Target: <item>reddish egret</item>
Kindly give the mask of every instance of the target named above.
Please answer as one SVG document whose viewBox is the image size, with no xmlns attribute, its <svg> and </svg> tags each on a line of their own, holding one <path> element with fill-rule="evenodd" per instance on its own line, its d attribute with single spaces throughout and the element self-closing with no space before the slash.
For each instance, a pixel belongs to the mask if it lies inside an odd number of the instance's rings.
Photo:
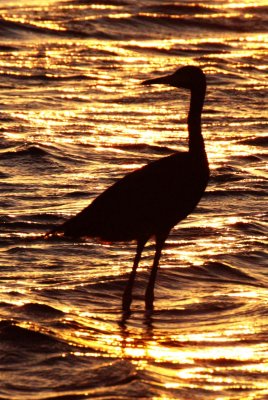
<svg viewBox="0 0 268 400">
<path fill-rule="evenodd" d="M 123 295 L 123 311 L 129 311 L 132 299 L 132 290 L 136 272 L 145 244 L 151 237 L 155 237 L 156 250 L 149 280 L 145 295 L 146 310 L 153 310 L 154 288 L 157 271 L 162 249 L 171 229 L 193 211 L 203 194 L 209 179 L 209 168 L 203 139 L 201 131 L 201 116 L 206 90 L 206 78 L 201 69 L 195 66 L 184 66 L 171 75 L 143 81 L 142 85 L 161 84 L 166 84 L 171 86 L 190 90 L 191 97 L 188 117 L 189 147 L 189 152 L 178 152 L 150 163 L 128 174 L 99 195 L 91 204 L 76 215 L 48 233 L 46 237 L 56 236 L 77 237 L 95 237 L 105 241 L 137 241 L 137 248 L 131 273 Z"/>
</svg>

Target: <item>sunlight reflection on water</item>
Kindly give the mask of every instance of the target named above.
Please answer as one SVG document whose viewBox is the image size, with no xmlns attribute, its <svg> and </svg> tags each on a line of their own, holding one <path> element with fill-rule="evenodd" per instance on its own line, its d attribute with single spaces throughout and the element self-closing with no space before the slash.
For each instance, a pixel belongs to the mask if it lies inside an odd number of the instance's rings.
<svg viewBox="0 0 268 400">
<path fill-rule="evenodd" d="M 268 38 L 258 27 L 263 23 L 265 1 L 231 2 L 173 3 L 174 13 L 151 0 L 142 6 L 131 2 L 131 7 L 117 4 L 94 5 L 71 1 L 32 1 L 2 3 L 1 45 L 0 49 L 1 117 L 1 276 L 1 342 L 5 347 L 1 368 L 5 398 L 25 399 L 35 386 L 40 400 L 46 396 L 100 396 L 114 398 L 150 397 L 157 399 L 259 399 L 267 397 L 267 278 L 265 248 L 267 237 L 265 192 L 267 123 L 264 102 L 267 86 L 264 76 Z M 151 241 L 144 253 L 135 288 L 133 312 L 126 321 L 121 314 L 121 297 L 135 250 L 135 244 L 100 244 L 96 241 L 44 242 L 41 235 L 51 227 L 84 208 L 97 195 L 121 176 L 144 164 L 188 147 L 186 122 L 189 98 L 187 93 L 169 88 L 149 88 L 139 85 L 142 80 L 171 71 L 184 64 L 201 65 L 208 77 L 208 91 L 203 116 L 203 130 L 212 173 L 210 184 L 196 212 L 172 231 L 162 258 L 156 289 L 155 311 L 151 316 L 144 313 L 143 298 L 154 248 Z M 195 26 L 184 27 L 194 19 Z M 218 25 L 216 29 L 210 27 L 211 22 Z M 66 375 L 71 382 L 67 389 Z M 83 382 L 75 382 L 79 375 Z"/>
</svg>

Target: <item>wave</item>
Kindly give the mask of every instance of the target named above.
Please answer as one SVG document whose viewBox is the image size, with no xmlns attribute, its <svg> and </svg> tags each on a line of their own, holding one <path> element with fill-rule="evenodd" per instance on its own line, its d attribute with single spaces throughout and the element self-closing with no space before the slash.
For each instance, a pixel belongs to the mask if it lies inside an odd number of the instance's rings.
<svg viewBox="0 0 268 400">
<path fill-rule="evenodd" d="M 127 6 L 131 6 L 132 3 L 131 0 L 125 0 L 127 1 L 119 0 L 98 0 L 97 4 L 99 5 L 110 6 L 118 7 Z M 65 1 L 60 1 L 57 3 L 64 5 L 70 6 L 81 5 L 89 5 L 89 1 L 87 0 L 63 0 Z"/>
<path fill-rule="evenodd" d="M 171 324 L 176 322 L 182 318 L 184 322 L 189 321 L 194 321 L 199 323 L 199 325 L 203 321 L 212 321 L 216 316 L 219 324 L 221 320 L 227 318 L 236 310 L 241 309 L 245 306 L 245 302 L 239 301 L 234 302 L 231 298 L 230 300 L 224 298 L 224 301 L 214 299 L 208 296 L 208 299 L 203 299 L 202 303 L 192 304 L 188 305 L 184 308 L 162 309 L 158 311 L 158 315 L 153 319 L 157 321 L 157 317 L 161 317 L 159 319 L 163 325 L 163 322 Z M 209 340 L 205 339 L 206 344 L 209 344 Z M 190 340 L 186 342 L 191 345 L 192 341 Z M 170 343 L 171 346 L 175 346 L 175 343 Z M 212 341 L 213 345 L 216 343 Z"/>
<path fill-rule="evenodd" d="M 1 159 L 11 160 L 15 158 L 20 158 L 24 159 L 24 160 L 28 158 L 42 160 L 42 162 L 47 162 L 50 166 L 52 160 L 56 163 L 60 162 L 64 164 L 73 163 L 77 163 L 85 161 L 83 155 L 74 154 L 71 152 L 67 152 L 63 145 L 62 150 L 57 146 L 53 146 L 51 145 L 47 146 L 44 144 L 37 144 L 39 145 L 29 143 L 29 144 L 12 147 L 8 147 L 1 151 Z"/>
<path fill-rule="evenodd" d="M 176 283 L 180 279 L 195 281 L 222 282 L 226 283 L 229 282 L 243 284 L 247 284 L 259 286 L 259 281 L 253 276 L 246 272 L 240 268 L 223 262 L 217 261 L 210 261 L 201 266 L 190 266 L 186 268 L 181 268 L 174 270 L 170 270 L 168 280 L 174 280 Z M 175 280 L 174 274 L 177 278 Z"/>
<path fill-rule="evenodd" d="M 63 3 L 61 7 L 57 9 L 58 19 L 58 28 L 53 18 L 52 21 L 55 27 L 45 26 L 39 26 L 35 21 L 23 22 L 0 18 L 0 35 L 5 38 L 18 39 L 29 34 L 71 38 L 94 38 L 102 40 L 116 39 L 121 41 L 135 37 L 143 39 L 162 36 L 164 31 L 172 33 L 173 37 L 181 36 L 181 29 L 233 31 L 238 32 L 257 32 L 266 31 L 267 21 L 265 17 L 267 7 L 245 7 L 234 15 L 227 12 L 225 17 L 222 16 L 222 11 L 216 7 L 208 7 L 196 4 L 174 4 L 170 3 L 162 4 L 157 3 L 147 6 L 145 4 L 133 6 L 130 2 L 109 2 L 116 6 L 114 11 L 100 11 L 95 14 L 89 2 L 81 2 L 86 6 L 84 10 L 84 17 L 82 18 L 77 8 L 79 3 L 71 1 Z M 73 18 L 70 18 L 68 4 L 73 5 Z M 118 17 L 117 7 L 121 5 L 123 11 L 122 16 Z M 4 51 L 13 51 L 13 46 L 3 46 Z M 45 22 L 48 16 L 43 16 Z M 246 18 L 245 13 L 251 16 Z M 53 6 L 50 11 L 53 13 Z"/>
<path fill-rule="evenodd" d="M 218 183 L 233 182 L 240 181 L 246 178 L 246 176 L 245 175 L 241 173 L 240 169 L 230 166 L 222 166 L 213 171 L 213 174 L 210 179 L 210 183 Z"/>
<path fill-rule="evenodd" d="M 18 51 L 19 49 L 19 47 L 16 47 L 14 46 L 1 44 L 0 47 L 0 52 L 9 52 Z"/>
<path fill-rule="evenodd" d="M 189 18 L 189 16 L 179 15 L 152 15 L 144 13 L 141 13 L 130 17 L 117 19 L 104 17 L 99 20 L 99 23 L 106 27 L 112 26 L 112 31 L 114 35 L 118 34 L 117 29 L 120 28 L 121 34 L 121 38 L 126 39 L 122 34 L 133 36 L 133 28 L 135 28 L 135 38 L 139 37 L 148 38 L 153 36 L 158 37 L 163 35 L 163 30 L 171 32 L 174 37 L 181 36 L 181 29 L 186 29 L 221 31 L 250 32 L 260 32 L 265 30 L 266 23 L 259 20 L 257 25 L 256 20 L 246 19 L 242 16 L 224 18 L 220 17 L 206 18 L 197 16 Z M 120 36 L 118 35 L 116 39 L 120 40 Z"/>
<path fill-rule="evenodd" d="M 40 27 L 33 24 L 27 23 L 23 23 L 0 18 L 0 36 L 8 38 L 21 37 L 23 33 L 29 33 L 29 32 L 37 34 L 70 37 L 68 36 L 75 37 L 79 37 L 83 38 L 87 35 L 82 32 L 80 32 L 73 30 L 67 30 L 47 28 Z"/>
<path fill-rule="evenodd" d="M 55 350 L 55 346 L 58 345 L 62 346 L 62 342 L 58 339 L 54 337 L 53 333 L 45 333 L 21 326 L 13 321 L 7 320 L 2 320 L 0 323 L 0 342 L 11 342 L 17 346 L 29 347 L 36 346 L 45 345 L 48 351 L 51 344 L 53 345 L 53 349 Z"/>
<path fill-rule="evenodd" d="M 246 139 L 239 141 L 239 144 L 244 144 L 248 145 L 264 147 L 268 147 L 268 136 L 259 136 L 261 137 L 257 137 Z"/>
<path fill-rule="evenodd" d="M 5 229 L 5 231 L 6 231 L 10 230 L 14 232 L 17 230 L 23 229 L 30 230 L 37 230 L 45 228 L 43 224 L 39 224 L 32 221 L 17 221 L 7 222 L 1 218 L 0 221 L 0 222 L 2 226 L 1 228 Z"/>
<path fill-rule="evenodd" d="M 18 307 L 18 311 L 28 315 L 41 318 L 50 319 L 58 318 L 64 315 L 65 314 L 61 311 L 55 308 L 45 304 L 35 303 L 29 303 Z"/>
<path fill-rule="evenodd" d="M 179 24 L 182 23 L 190 26 L 193 25 L 197 28 L 208 28 L 225 30 L 244 31 L 256 31 L 261 30 L 266 31 L 267 21 L 267 13 L 268 7 L 264 6 L 244 7 L 233 16 L 232 13 L 228 14 L 228 8 L 226 11 L 225 17 L 222 17 L 222 10 L 217 8 L 217 4 L 208 7 L 204 5 L 192 4 L 179 4 L 170 2 L 160 5 L 156 3 L 150 6 L 140 8 L 140 14 L 143 13 L 150 17 L 150 12 L 153 18 L 164 23 L 171 21 L 166 21 L 166 17 L 177 19 Z M 248 17 L 244 18 L 247 13 Z M 162 21 L 161 18 L 165 18 Z"/>
<path fill-rule="evenodd" d="M 266 197 L 267 195 L 267 191 L 265 187 L 261 188 L 257 188 L 256 190 L 243 187 L 242 189 L 242 187 L 238 189 L 230 189 L 226 190 L 225 188 L 221 189 L 216 189 L 212 191 L 207 190 L 204 195 L 204 199 L 206 197 L 210 198 L 213 197 L 229 197 L 231 196 L 236 197 L 243 196 L 243 198 L 246 194 L 248 196 L 261 197 Z"/>
<path fill-rule="evenodd" d="M 195 14 L 199 13 L 202 14 L 206 13 L 211 14 L 217 12 L 216 8 L 211 8 L 196 4 L 192 4 L 188 5 L 184 4 L 176 4 L 169 2 L 171 3 L 159 4 L 154 4 L 143 8 L 143 11 L 147 12 L 158 13 L 173 14 L 171 15 L 182 14 Z"/>
<path fill-rule="evenodd" d="M 58 318 L 64 315 L 65 314 L 61 311 L 55 308 L 45 304 L 37 303 L 28 303 L 21 306 L 13 306 L 13 312 L 16 313 L 22 314 L 33 317 L 34 319 L 38 318 L 39 319 L 53 319 Z"/>
<path fill-rule="evenodd" d="M 22 156 L 22 157 L 26 156 L 41 157 L 48 155 L 48 152 L 43 149 L 39 146 L 33 145 L 27 145 L 25 146 L 21 146 L 13 148 L 9 148 L 4 150 L 1 155 L 3 159 L 6 158 L 11 158 L 18 157 Z"/>
<path fill-rule="evenodd" d="M 227 280 L 225 279 L 237 280 L 242 283 L 246 281 L 249 283 L 257 283 L 257 280 L 252 276 L 248 273 L 244 271 L 239 268 L 233 266 L 226 263 L 218 262 L 219 261 L 215 261 L 213 262 L 209 262 L 204 265 L 205 270 L 209 272 L 211 274 L 222 279 Z"/>
<path fill-rule="evenodd" d="M 57 28 L 40 27 L 30 23 L 24 23 L 0 19 L 0 34 L 6 38 L 19 38 L 30 32 L 37 35 L 46 35 L 59 37 L 82 38 L 94 38 L 102 40 L 116 39 L 122 41 L 133 37 L 137 38 L 141 37 L 145 39 L 159 36 L 164 30 L 169 31 L 176 37 L 181 35 L 181 29 L 199 29 L 244 32 L 256 32 L 265 30 L 266 23 L 259 18 L 257 22 L 255 18 L 246 19 L 242 16 L 232 17 L 227 18 L 217 17 L 210 18 L 211 9 L 203 9 L 199 12 L 205 12 L 209 14 L 207 18 L 196 16 L 199 6 L 195 7 L 178 7 L 174 9 L 174 14 L 169 13 L 156 15 L 146 12 L 142 12 L 125 17 L 102 16 L 91 21 L 85 20 L 77 19 L 70 20 Z M 4 47 L 4 51 L 14 51 L 12 46 Z M 173 54 L 179 54 L 179 51 L 186 51 L 177 49 Z M 200 53 L 205 53 L 205 49 L 199 49 Z M 135 33 L 132 29 L 135 28 Z"/>
<path fill-rule="evenodd" d="M 19 74 L 15 73 L 11 71 L 12 72 L 6 73 L 0 73 L 0 76 L 7 79 L 13 79 L 25 81 L 28 80 L 32 80 L 37 81 L 35 80 L 46 82 L 57 81 L 61 82 L 62 81 L 76 81 L 74 82 L 93 80 L 94 78 L 88 75 L 78 74 L 73 74 L 63 75 L 50 73 L 48 74 L 44 73 L 44 74 L 37 73 L 31 74 L 32 73 L 26 74 L 21 73 Z M 81 101 L 81 99 L 78 100 Z"/>
<path fill-rule="evenodd" d="M 39 222 L 41 223 L 44 221 L 50 221 L 52 222 L 57 221 L 57 217 L 53 214 L 48 213 L 36 214 L 35 215 L 34 213 L 30 215 L 30 218 L 34 219 L 37 222 L 41 221 Z M 11 224 L 16 223 L 15 220 L 16 217 L 15 216 L 5 215 L 3 216 L 1 216 L 1 221 L 2 223 Z M 27 216 L 28 215 L 24 214 L 24 218 L 27 218 Z"/>
<path fill-rule="evenodd" d="M 265 222 L 261 223 L 262 222 L 245 222 L 241 221 L 233 224 L 232 226 L 236 229 L 243 232 L 261 236 L 265 236 L 267 232 L 267 228 Z"/>
<path fill-rule="evenodd" d="M 142 46 L 137 44 L 132 44 L 124 46 L 125 49 L 139 52 L 148 54 L 155 54 L 173 56 L 187 56 L 185 55 L 204 56 L 212 52 L 215 54 L 226 54 L 231 48 L 231 46 L 223 45 L 220 43 L 207 43 L 209 44 L 190 45 L 184 46 L 176 44 L 171 47 L 167 48 L 156 47 L 148 44 L 147 46 L 143 44 Z"/>
<path fill-rule="evenodd" d="M 63 27 L 59 25 L 59 29 L 53 28 L 41 27 L 32 23 L 24 23 L 16 21 L 7 20 L 0 17 L 0 34 L 3 38 L 18 39 L 22 38 L 30 33 L 39 36 L 51 36 L 61 38 L 79 38 L 77 39 L 94 38 L 103 40 L 107 39 L 108 40 L 112 38 L 112 36 L 109 32 L 105 32 L 104 29 L 98 29 L 99 25 L 99 21 L 95 21 L 95 25 L 86 21 L 84 21 L 77 23 L 75 19 L 70 21 L 70 27 L 65 26 Z"/>
<path fill-rule="evenodd" d="M 132 151 L 142 153 L 149 153 L 167 155 L 171 154 L 174 152 L 171 148 L 164 146 L 151 145 L 144 143 L 135 143 L 131 144 L 126 144 L 116 145 L 112 147 L 126 151 Z"/>
</svg>

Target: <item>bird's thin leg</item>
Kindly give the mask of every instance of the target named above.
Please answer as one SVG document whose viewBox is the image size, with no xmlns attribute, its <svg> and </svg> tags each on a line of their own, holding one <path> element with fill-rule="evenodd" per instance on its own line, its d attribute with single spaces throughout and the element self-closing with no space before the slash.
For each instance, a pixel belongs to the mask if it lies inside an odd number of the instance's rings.
<svg viewBox="0 0 268 400">
<path fill-rule="evenodd" d="M 124 291 L 122 301 L 122 308 L 124 312 L 129 312 L 131 303 L 132 301 L 132 290 L 135 278 L 137 267 L 138 267 L 142 252 L 147 241 L 147 240 L 143 239 L 145 240 L 139 240 L 137 246 L 136 254 L 135 256 L 133 265 L 132 270 L 130 274 L 129 279 Z"/>
<path fill-rule="evenodd" d="M 153 310 L 154 294 L 154 287 L 156 279 L 159 262 L 161 255 L 162 250 L 166 239 L 168 235 L 166 234 L 162 234 L 157 236 L 156 237 L 156 249 L 152 268 L 150 276 L 145 295 L 145 302 L 146 310 L 148 311 Z"/>
</svg>

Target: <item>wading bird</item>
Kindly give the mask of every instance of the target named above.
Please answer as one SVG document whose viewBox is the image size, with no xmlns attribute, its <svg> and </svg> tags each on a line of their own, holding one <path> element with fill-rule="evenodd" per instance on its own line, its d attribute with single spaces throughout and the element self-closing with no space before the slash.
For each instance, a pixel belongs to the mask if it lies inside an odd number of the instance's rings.
<svg viewBox="0 0 268 400">
<path fill-rule="evenodd" d="M 95 237 L 105 241 L 137 241 L 137 248 L 131 273 L 123 294 L 122 305 L 125 312 L 129 312 L 132 299 L 132 290 L 136 272 L 145 244 L 151 237 L 155 238 L 156 248 L 153 264 L 145 296 L 146 310 L 153 310 L 154 288 L 158 266 L 162 249 L 171 229 L 193 211 L 203 194 L 209 179 L 209 168 L 203 139 L 201 131 L 201 115 L 206 89 L 206 78 L 201 69 L 195 66 L 184 66 L 171 75 L 144 81 L 142 85 L 161 84 L 166 84 L 174 87 L 187 89 L 191 92 L 190 107 L 188 116 L 189 152 L 178 152 L 150 163 L 128 174 L 99 195 L 91 204 L 76 215 L 46 234 L 47 238 L 53 236 L 80 237 Z"/>
</svg>

